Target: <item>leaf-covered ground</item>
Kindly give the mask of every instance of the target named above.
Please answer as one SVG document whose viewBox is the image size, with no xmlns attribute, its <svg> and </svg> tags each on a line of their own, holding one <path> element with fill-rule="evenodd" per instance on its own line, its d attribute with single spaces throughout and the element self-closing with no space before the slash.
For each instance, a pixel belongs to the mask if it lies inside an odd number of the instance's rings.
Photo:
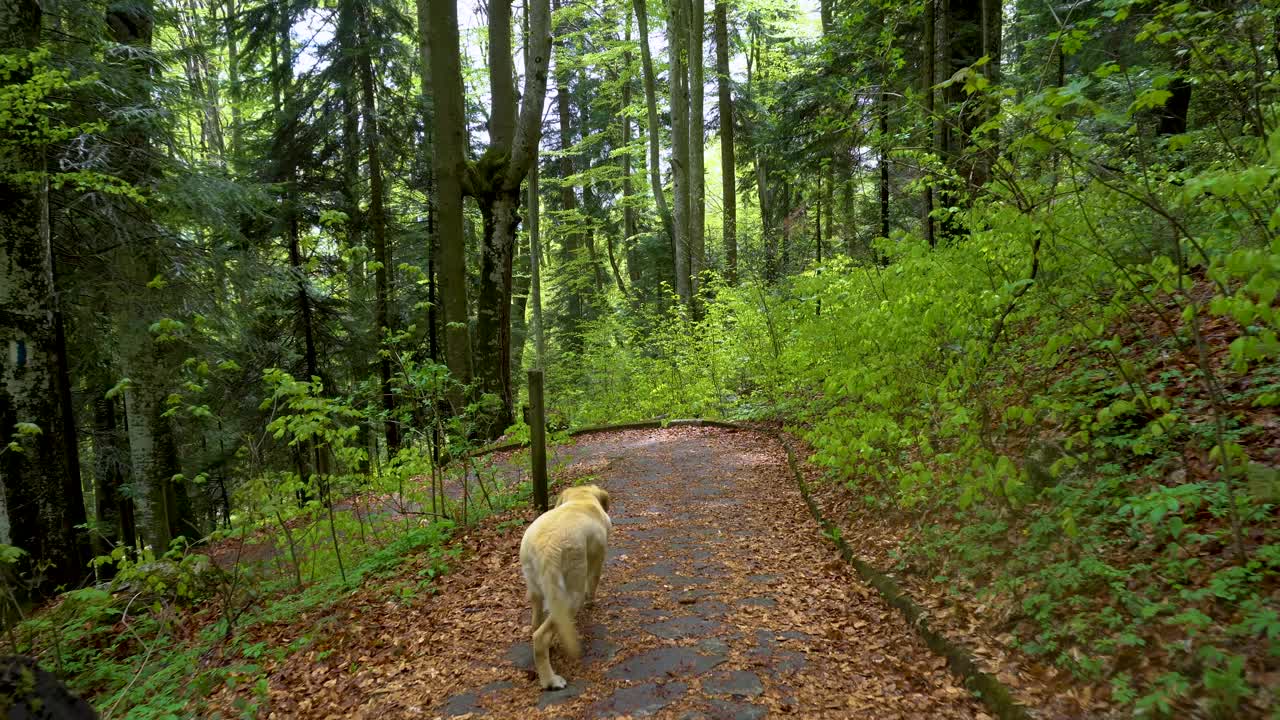
<svg viewBox="0 0 1280 720">
<path fill-rule="evenodd" d="M 597 602 L 577 618 L 586 653 L 581 663 L 569 663 L 553 651 L 553 663 L 572 683 L 564 692 L 539 691 L 530 661 L 528 614 L 517 556 L 521 529 L 532 514 L 492 522 L 458 539 L 468 550 L 433 593 L 404 602 L 386 596 L 376 583 L 316 617 L 303 617 L 264 630 L 264 640 L 277 645 L 312 637 L 307 649 L 268 666 L 268 687 L 225 689 L 209 699 L 209 712 L 232 717 L 256 694 L 262 717 L 608 717 L 735 718 L 774 717 L 983 718 L 984 710 L 892 610 L 845 565 L 821 537 L 787 471 L 783 450 L 766 435 L 706 428 L 671 428 L 591 436 L 577 441 L 564 474 L 601 483 L 612 492 L 615 534 Z"/>
</svg>

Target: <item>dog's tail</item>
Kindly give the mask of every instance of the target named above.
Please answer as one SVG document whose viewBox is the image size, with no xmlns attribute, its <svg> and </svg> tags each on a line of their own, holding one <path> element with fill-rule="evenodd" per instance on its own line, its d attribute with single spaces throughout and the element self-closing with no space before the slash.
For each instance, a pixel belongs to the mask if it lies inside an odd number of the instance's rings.
<svg viewBox="0 0 1280 720">
<path fill-rule="evenodd" d="M 561 572 L 544 570 L 541 580 L 547 613 L 556 630 L 565 653 L 575 659 L 581 656 L 581 647 L 573 620 L 573 612 Z"/>
</svg>

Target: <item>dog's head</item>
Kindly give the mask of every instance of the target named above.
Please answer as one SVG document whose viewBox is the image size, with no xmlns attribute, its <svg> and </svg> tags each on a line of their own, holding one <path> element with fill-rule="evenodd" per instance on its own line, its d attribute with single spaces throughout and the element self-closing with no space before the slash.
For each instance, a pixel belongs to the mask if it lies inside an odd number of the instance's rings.
<svg viewBox="0 0 1280 720">
<path fill-rule="evenodd" d="M 560 493 L 556 507 L 572 502 L 585 501 L 598 503 L 605 512 L 609 512 L 609 492 L 593 484 L 568 487 Z"/>
</svg>

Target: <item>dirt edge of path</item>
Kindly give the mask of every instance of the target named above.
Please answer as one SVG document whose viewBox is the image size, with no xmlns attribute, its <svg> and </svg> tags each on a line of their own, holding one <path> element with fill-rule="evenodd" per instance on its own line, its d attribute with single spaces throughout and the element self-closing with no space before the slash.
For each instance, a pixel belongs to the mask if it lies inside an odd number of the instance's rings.
<svg viewBox="0 0 1280 720">
<path fill-rule="evenodd" d="M 996 678 L 980 669 L 972 653 L 931 628 L 923 611 L 901 588 L 893 579 L 856 556 L 852 549 L 839 533 L 836 525 L 823 516 L 812 496 L 800 470 L 793 450 L 780 434 L 773 434 L 786 451 L 789 468 L 814 519 L 823 528 L 826 539 L 834 544 L 845 561 L 852 565 L 862 579 L 877 590 L 888 604 L 898 610 L 908 623 L 934 653 L 944 658 L 950 670 L 1001 720 L 1030 720 L 1031 716 L 1027 709 L 1015 700 L 1009 689 Z"/>
</svg>

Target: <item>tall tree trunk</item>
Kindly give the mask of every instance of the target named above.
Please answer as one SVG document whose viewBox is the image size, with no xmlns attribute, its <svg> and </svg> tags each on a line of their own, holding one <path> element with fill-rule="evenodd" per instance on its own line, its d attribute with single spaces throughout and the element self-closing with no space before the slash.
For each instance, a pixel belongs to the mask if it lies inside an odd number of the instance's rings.
<svg viewBox="0 0 1280 720">
<path fill-rule="evenodd" d="M 542 309 L 541 282 L 541 256 L 539 178 L 539 170 L 536 158 L 530 172 L 528 183 L 528 195 L 529 251 L 531 271 L 531 299 L 533 303 L 533 329 L 537 368 L 545 368 L 546 355 L 545 342 L 545 327 Z"/>
<path fill-rule="evenodd" d="M 764 246 L 764 279 L 771 284 L 780 278 L 781 268 L 779 262 L 778 229 L 775 217 L 777 213 L 774 206 L 772 189 L 770 187 L 766 160 L 761 152 L 757 151 L 755 159 L 755 171 L 761 226 L 762 239 Z"/>
<path fill-rule="evenodd" d="M 307 379 L 322 378 L 316 341 L 315 321 L 305 265 L 302 258 L 300 243 L 301 227 L 297 199 L 297 142 L 295 130 L 299 122 L 297 106 L 289 100 L 293 94 L 292 52 L 290 38 L 292 17 L 283 10 L 278 17 L 277 36 L 277 61 L 282 66 L 272 75 L 277 125 L 274 136 L 273 155 L 279 158 L 276 181 L 281 185 L 279 218 L 295 286 L 299 327 L 303 343 L 304 374 Z M 313 441 L 309 441 L 298 452 L 298 473 L 305 483 L 313 466 L 319 472 L 321 453 Z M 350 38 L 350 12 L 340 18 L 340 33 L 344 39 Z M 305 501 L 306 493 L 299 491 L 299 502 Z"/>
<path fill-rule="evenodd" d="M 981 18 L 982 28 L 982 55 L 988 58 L 982 69 L 991 87 L 996 87 L 1001 81 L 1001 65 L 1003 24 L 1002 20 L 1003 6 L 1001 0 L 982 0 Z M 975 190 L 986 185 L 990 178 L 999 150 L 999 129 L 991 129 L 984 133 L 983 141 L 986 146 L 978 159 L 978 167 Z M 984 123 L 991 119 L 999 109 L 998 97 L 991 96 L 983 99 L 977 124 Z"/>
<path fill-rule="evenodd" d="M 734 115 L 731 87 L 728 39 L 727 0 L 716 0 L 714 12 L 714 28 L 715 36 L 720 125 L 723 214 L 723 238 L 727 282 L 732 285 L 737 283 L 737 233 L 736 162 Z"/>
<path fill-rule="evenodd" d="M 791 212 L 791 208 L 795 205 L 792 201 L 792 189 L 790 181 L 784 178 L 780 182 L 780 193 L 781 201 L 779 208 L 782 230 L 781 237 L 780 258 L 777 272 L 779 277 L 785 275 L 790 266 L 790 254 L 792 243 L 792 236 L 797 219 Z"/>
<path fill-rule="evenodd" d="M 637 231 L 636 213 L 632 198 L 634 194 L 632 173 L 633 165 L 630 147 L 632 140 L 632 129 L 631 120 L 628 110 L 632 102 L 633 84 L 631 72 L 632 55 L 627 49 L 623 54 L 624 73 L 621 79 L 622 95 L 621 121 L 622 145 L 624 151 L 621 156 L 623 177 L 622 197 L 623 215 L 623 252 L 626 260 L 629 280 L 633 287 L 640 279 L 640 271 L 636 237 Z M 631 29 L 632 8 L 628 6 L 624 13 L 624 46 L 629 48 L 632 37 Z"/>
<path fill-rule="evenodd" d="M 513 422 L 514 395 L 511 378 L 511 341 L 512 279 L 520 201 L 518 180 L 514 191 L 503 183 L 504 158 L 514 141 L 516 122 L 515 88 L 511 57 L 511 7 L 508 0 L 489 4 L 488 30 L 489 36 L 488 56 L 491 105 L 489 124 L 490 147 L 476 169 L 471 192 L 479 204 L 483 225 L 479 290 L 476 305 L 476 334 L 473 339 L 475 375 L 479 391 L 496 396 L 501 401 L 497 412 L 484 418 L 480 434 L 487 439 L 495 438 Z"/>
<path fill-rule="evenodd" d="M 439 362 L 441 358 L 439 323 L 438 271 L 439 267 L 439 245 L 436 225 L 437 215 L 437 204 L 435 170 L 430 161 L 424 169 L 428 242 L 427 261 L 428 308 L 427 313 L 427 336 L 429 356 L 433 362 Z M 434 108 L 430 45 L 428 41 L 427 27 L 431 24 L 428 0 L 415 0 L 418 29 L 418 55 L 423 125 L 424 129 L 421 149 L 422 157 L 435 158 L 434 130 Z M 433 453 L 436 446 L 433 439 Z"/>
<path fill-rule="evenodd" d="M 487 421 L 481 432 L 485 439 L 496 438 L 512 421 L 511 405 L 513 397 L 510 381 L 511 294 L 514 247 L 506 242 L 506 238 L 514 235 L 518 221 L 518 202 L 508 198 L 495 198 L 491 203 L 480 202 L 483 227 L 479 293 L 477 299 L 477 321 L 474 341 L 476 378 L 481 392 L 494 395 L 501 401 L 501 407 Z"/>
<path fill-rule="evenodd" d="M 612 233 L 605 232 L 608 258 L 611 268 L 613 277 L 620 294 L 625 298 L 629 297 L 629 293 L 622 276 L 620 267 L 615 250 L 615 246 Z"/>
<path fill-rule="evenodd" d="M 689 0 L 670 0 L 667 19 L 667 30 L 669 57 L 669 75 L 672 134 L 671 163 L 672 168 L 674 237 L 673 243 L 675 290 L 680 301 L 686 308 L 692 304 L 691 257 L 690 130 L 689 46 L 688 23 Z"/>
<path fill-rule="evenodd" d="M 171 479 L 182 470 L 176 440 L 171 425 L 165 425 L 166 432 L 159 435 L 160 449 L 166 464 L 173 472 L 165 497 L 167 505 L 166 514 L 170 523 L 169 531 L 172 537 L 185 537 L 188 542 L 193 542 L 202 537 L 193 509 L 190 492 L 190 485 Z"/>
<path fill-rule="evenodd" d="M 959 70 L 972 65 L 985 55 L 989 58 L 982 71 L 992 83 L 999 82 L 1002 20 L 999 0 L 941 0 L 943 9 L 942 77 L 951 77 Z M 972 133 L 990 117 L 994 106 L 968 97 L 964 92 L 963 83 L 954 83 L 944 90 L 943 96 L 949 120 L 944 139 L 944 149 L 950 164 L 967 186 L 969 197 L 988 181 L 992 152 L 966 153 L 973 143 Z M 968 198 L 952 198 L 967 204 Z M 944 200 L 944 204 L 952 206 L 957 203 Z M 955 232 L 954 225 L 948 231 Z"/>
<path fill-rule="evenodd" d="M 130 449 L 131 493 L 134 503 L 138 539 L 159 553 L 167 551 L 176 519 L 169 518 L 177 469 L 173 464 L 170 421 L 164 414 L 164 401 L 171 381 L 170 360 L 154 340 L 149 327 L 158 314 L 157 304 L 166 297 L 164 289 L 152 289 L 152 281 L 165 271 L 156 237 L 136 229 L 149 223 L 146 207 L 136 206 L 129 209 L 127 225 L 123 220 L 116 230 L 123 239 L 114 261 L 127 288 L 114 312 L 122 372 L 128 380 L 125 397 Z M 109 60 L 129 68 L 122 87 L 117 88 L 126 102 L 145 107 L 151 103 L 151 67 L 150 52 L 154 22 L 153 8 L 149 2 L 126 5 L 112 5 L 105 16 L 113 40 L 130 50 L 109 49 Z M 120 177 L 140 187 L 154 183 L 152 152 L 147 126 L 134 122 L 119 123 L 119 154 L 112 163 Z"/>
<path fill-rule="evenodd" d="M 822 188 L 822 195 L 821 200 L 822 206 L 826 209 L 824 237 L 829 246 L 834 240 L 834 218 L 835 214 L 834 197 L 834 187 L 835 177 L 832 167 L 835 161 L 828 161 L 823 169 L 822 177 L 820 181 Z"/>
<path fill-rule="evenodd" d="M 687 88 L 690 100 L 689 113 L 687 119 L 689 138 L 689 251 L 691 307 L 698 313 L 697 295 L 705 265 L 705 118 L 704 114 L 705 96 L 705 72 L 704 57 L 705 11 L 704 0 L 689 0 L 692 11 L 690 18 L 688 34 L 688 52 L 689 80 Z"/>
<path fill-rule="evenodd" d="M 938 130 L 940 126 L 935 110 L 936 58 L 936 0 L 924 0 L 925 5 L 924 24 L 924 47 L 925 53 L 922 77 L 922 90 L 924 97 L 925 113 L 930 142 L 936 155 L 941 150 L 938 146 L 940 139 Z M 923 213 L 922 222 L 926 240 L 930 248 L 936 247 L 935 225 L 933 216 L 934 202 L 932 172 L 923 184 Z"/>
<path fill-rule="evenodd" d="M 837 168 L 841 179 L 846 178 L 852 173 L 847 158 L 846 142 L 842 139 L 836 139 L 836 146 L 832 148 L 829 160 L 822 166 L 822 177 L 818 183 L 825 186 L 826 192 L 822 199 L 826 208 L 826 239 L 828 243 L 834 242 L 834 189 L 837 183 Z M 834 0 L 820 0 L 820 15 L 823 37 L 830 41 L 834 28 Z"/>
<path fill-rule="evenodd" d="M 1190 51 L 1177 56 L 1174 63 L 1174 77 L 1167 88 L 1171 94 L 1159 113 L 1158 134 L 1162 136 L 1186 133 L 1188 125 L 1188 116 L 1192 93 L 1192 86 L 1188 77 L 1190 66 Z"/>
<path fill-rule="evenodd" d="M 188 74 L 195 81 L 192 86 L 193 93 L 202 101 L 200 122 L 203 142 L 214 161 L 221 166 L 226 166 L 226 146 L 221 115 L 219 75 L 212 70 L 205 44 L 202 39 L 205 22 L 216 23 L 216 7 L 211 6 L 207 11 L 209 18 L 205 18 L 206 11 L 197 0 L 187 0 L 186 7 L 187 22 L 178 24 L 191 32 L 188 38 L 190 45 L 183 50 L 187 56 Z"/>
<path fill-rule="evenodd" d="M 428 0 L 431 20 L 428 31 L 434 101 L 435 154 L 434 171 L 436 176 L 438 212 L 436 237 L 441 257 L 439 272 L 446 341 L 446 362 L 454 380 L 464 386 L 472 384 L 473 374 L 468 307 L 464 225 L 463 184 L 468 172 L 466 154 L 467 143 L 456 3 L 452 0 Z M 464 400 L 461 394 L 454 392 L 451 401 L 455 412 L 461 412 Z"/>
<path fill-rule="evenodd" d="M 143 352 L 125 352 L 121 362 L 133 385 L 126 392 L 125 402 L 128 424 L 132 497 L 134 504 L 138 540 L 159 553 L 166 551 L 172 537 L 166 488 L 173 474 L 166 465 L 168 458 L 163 440 L 167 428 L 161 404 L 156 396 L 158 390 L 155 386 L 158 380 L 141 368 L 143 364 L 152 364 L 158 361 L 150 350 L 151 340 L 145 333 L 145 323 L 141 320 L 124 319 L 124 323 L 138 323 L 135 327 L 117 332 L 122 343 L 139 343 Z M 133 380 L 135 376 L 146 378 L 141 381 Z"/>
<path fill-rule="evenodd" d="M 846 255 L 851 258 L 856 257 L 858 250 L 857 215 L 855 186 L 861 181 L 846 176 L 841 185 L 841 197 L 842 223 L 846 231 L 844 237 Z"/>
<path fill-rule="evenodd" d="M 877 107 L 877 112 L 880 138 L 878 162 L 879 180 L 880 237 L 888 239 L 890 231 L 889 202 L 890 192 L 889 184 L 890 178 L 888 153 L 890 144 L 888 118 L 888 108 L 889 96 L 886 78 L 882 80 Z M 879 257 L 879 251 L 874 254 Z"/>
<path fill-rule="evenodd" d="M 972 190 L 979 186 L 981 168 L 973 153 L 965 153 L 971 145 L 971 133 L 982 121 L 983 113 L 978 102 L 969 101 L 964 92 L 963 83 L 954 83 L 943 89 L 944 109 L 947 121 L 943 133 L 943 148 L 945 160 L 967 189 L 949 187 L 939 193 L 939 204 L 948 208 L 967 205 Z M 958 71 L 974 64 L 982 56 L 983 22 L 982 5 L 989 0 L 941 0 L 943 27 L 940 56 L 944 63 L 939 77 L 951 77 Z M 957 240 L 965 233 L 953 213 L 947 213 L 940 224 L 941 241 L 945 243 Z"/>
<path fill-rule="evenodd" d="M 654 66 L 650 49 L 647 8 L 645 0 L 633 0 L 637 19 L 647 114 L 649 156 L 648 164 L 651 191 L 666 234 L 674 249 L 675 228 L 673 216 L 665 195 L 661 178 L 660 151 L 661 126 L 658 117 L 656 99 L 656 80 Z"/>
<path fill-rule="evenodd" d="M 523 271 L 517 274 L 513 272 L 513 282 L 511 304 L 511 361 L 513 394 L 517 393 L 522 366 L 524 349 L 528 335 L 528 324 L 525 319 L 530 294 L 531 276 Z M 521 247 L 517 245 L 515 266 L 520 267 L 528 252 L 521 252 Z"/>
<path fill-rule="evenodd" d="M 586 225 L 584 244 L 588 257 L 594 283 L 595 297 L 600 298 L 604 292 L 605 281 L 603 265 L 600 261 L 597 250 L 596 239 L 601 211 L 600 203 L 593 190 L 595 185 L 589 180 L 584 180 L 582 185 L 583 197 L 583 207 Z M 581 121 L 584 134 L 590 133 L 588 113 L 583 112 Z M 589 159 L 583 159 L 586 166 L 584 170 L 589 177 L 592 167 Z M 590 103 L 585 99 L 578 104 L 585 108 Z"/>
<path fill-rule="evenodd" d="M 823 183 L 823 177 L 824 173 L 820 173 L 816 179 L 818 185 L 815 194 L 815 261 L 820 265 L 823 258 L 823 228 L 825 199 Z"/>
<path fill-rule="evenodd" d="M 484 439 L 494 439 L 513 422 L 513 393 L 511 385 L 511 304 L 514 243 L 518 222 L 519 192 L 518 185 L 514 193 L 508 190 L 478 197 L 483 225 L 479 294 L 477 300 L 477 314 L 474 367 L 478 391 L 498 397 L 500 405 L 493 414 L 486 417 L 479 431 Z"/>
<path fill-rule="evenodd" d="M 761 222 L 761 240 L 763 247 L 763 278 L 768 283 L 776 282 L 779 278 L 778 234 L 775 219 L 774 200 L 770 186 L 767 160 L 757 146 L 753 161 L 759 211 Z M 754 77 L 760 65 L 760 34 L 758 28 L 753 24 L 749 26 L 750 46 L 748 51 L 746 96 L 751 98 Z"/>
<path fill-rule="evenodd" d="M 379 347 L 395 329 L 391 309 L 393 289 L 392 280 L 393 264 L 386 231 L 385 193 L 381 159 L 381 143 L 372 60 L 370 8 L 368 3 L 345 0 L 356 5 L 358 41 L 357 67 L 361 86 L 361 107 L 369 177 L 369 223 L 373 244 L 373 253 L 377 266 L 375 273 L 375 316 L 376 342 Z M 397 419 L 395 398 L 391 388 L 391 358 L 382 354 L 379 364 L 379 370 L 383 409 L 386 414 L 385 431 L 388 456 L 392 456 L 399 450 L 401 442 L 399 424 Z"/>
<path fill-rule="evenodd" d="M 84 522 L 84 506 L 79 481 L 69 460 L 68 447 L 77 448 L 73 425 L 67 425 L 61 387 L 56 291 L 48 222 L 47 185 L 36 187 L 14 180 L 12 173 L 45 171 L 44 152 L 29 146 L 17 149 L 0 170 L 0 336 L 7 338 L 0 367 L 0 443 L 18 442 L 23 450 L 0 453 L 0 542 L 15 545 L 28 552 L 32 561 L 53 563 L 41 592 L 60 584 L 74 585 L 84 574 L 85 554 L 76 524 Z M 0 15 L 0 51 L 28 51 L 39 45 L 42 13 L 36 1 L 7 2 L 4 15 Z M 23 84 L 27 79 L 23 73 L 10 73 L 5 84 Z M 20 434 L 18 423 L 27 423 L 39 429 L 37 435 Z"/>
<path fill-rule="evenodd" d="M 530 285 L 535 355 L 535 368 L 545 368 L 545 329 L 542 311 L 541 280 L 542 252 L 541 244 L 538 145 L 535 146 L 527 183 L 527 214 L 530 268 Z M 524 63 L 527 68 L 530 64 L 529 5 L 530 0 L 525 0 L 525 11 L 523 15 L 524 49 Z"/>
<path fill-rule="evenodd" d="M 277 180 L 283 187 L 280 215 L 300 317 L 305 372 L 308 380 L 321 375 L 315 337 L 313 310 L 307 282 L 307 275 L 301 254 L 300 239 L 300 221 L 296 200 L 297 170 L 294 160 L 297 156 L 290 130 L 297 122 L 296 114 L 292 111 L 287 99 L 292 93 L 292 72 L 276 74 L 281 86 L 275 94 L 285 104 L 275 107 L 280 126 L 276 131 L 277 143 L 275 149 L 281 163 Z M 286 49 L 280 56 L 287 58 L 291 53 L 287 50 L 288 34 L 291 27 L 287 15 L 281 15 L 280 41 Z"/>
<path fill-rule="evenodd" d="M 94 538 L 95 554 L 107 554 L 115 543 L 130 547 L 136 544 L 133 520 L 132 503 L 122 492 L 125 475 L 127 451 L 122 431 L 117 420 L 116 400 L 104 397 L 108 387 L 96 383 L 93 387 L 95 397 L 93 403 L 93 431 L 92 436 L 94 463 L 93 473 L 94 479 L 95 514 L 102 536 Z"/>
<path fill-rule="evenodd" d="M 83 562 L 91 557 L 91 541 L 83 528 L 87 521 L 84 486 L 85 480 L 80 463 L 78 433 L 72 394 L 72 384 L 65 326 L 65 314 L 61 305 L 57 288 L 57 263 L 52 252 L 52 232 L 47 185 L 40 191 L 41 213 L 40 233 L 46 240 L 51 271 L 50 278 L 54 292 L 52 303 L 54 327 L 54 353 L 63 442 L 61 448 L 65 456 L 67 472 L 64 482 L 64 492 L 68 499 L 63 514 L 64 532 L 70 532 L 77 545 L 77 554 Z"/>
<path fill-rule="evenodd" d="M 982 0 L 981 16 L 982 24 L 982 53 L 989 59 L 983 67 L 984 74 L 993 86 L 1000 82 L 1002 65 L 1003 5 L 1001 0 Z"/>
<path fill-rule="evenodd" d="M 480 292 L 477 302 L 477 318 L 474 367 L 479 392 L 496 395 L 501 403 L 495 412 L 485 418 L 478 430 L 483 437 L 493 439 L 514 421 L 514 400 L 510 368 L 512 269 L 522 183 L 533 164 L 542 130 L 541 117 L 546 94 L 547 74 L 551 45 L 549 0 L 534 0 L 529 7 L 529 41 L 531 62 L 526 65 L 525 84 L 517 117 L 514 84 L 509 63 L 511 42 L 510 7 L 499 2 L 490 6 L 489 43 L 508 56 L 508 63 L 490 64 L 490 93 L 492 98 L 491 143 L 484 157 L 468 174 L 469 191 L 479 203 L 484 227 L 481 259 Z M 509 126 L 505 119 L 509 116 L 515 118 Z"/>
<path fill-rule="evenodd" d="M 304 343 L 304 361 L 308 380 L 322 377 L 315 340 L 314 321 L 305 267 L 301 255 L 299 240 L 299 224 L 296 212 L 290 209 L 288 220 L 288 249 L 291 271 L 294 276 L 297 298 L 300 310 Z"/>
<path fill-rule="evenodd" d="M 578 260 L 583 243 L 579 221 L 575 218 L 577 207 L 576 191 L 570 179 L 576 172 L 573 153 L 569 152 L 573 145 L 572 117 L 570 85 L 570 73 L 566 61 L 565 42 L 561 39 L 557 44 L 557 108 L 560 142 L 560 207 L 566 226 L 561 235 L 562 264 L 566 267 Z M 585 313 L 583 298 L 579 288 L 580 284 L 571 280 L 565 288 L 567 316 L 565 320 L 565 345 L 571 349 L 580 349 L 581 337 L 580 329 Z M 560 6 L 558 0 L 556 5 L 557 11 Z"/>
<path fill-rule="evenodd" d="M 339 89 L 342 113 L 341 134 L 341 192 L 344 212 L 347 216 L 343 226 L 348 250 L 355 251 L 348 273 L 351 289 L 352 305 L 367 305 L 367 250 L 361 205 L 363 186 L 360 167 L 363 153 L 360 132 L 360 86 L 353 80 L 355 57 L 349 53 L 343 59 L 347 71 L 342 74 L 350 81 L 342 83 Z M 344 39 L 340 44 L 357 45 L 355 9 L 349 1 L 340 5 L 338 35 Z M 367 341 L 368 326 L 362 323 L 354 328 L 360 341 Z"/>
<path fill-rule="evenodd" d="M 226 35 L 227 51 L 227 71 L 229 84 L 231 120 L 231 132 L 230 165 L 233 170 L 238 170 L 238 162 L 241 156 L 242 146 L 241 133 L 242 129 L 241 106 L 242 95 L 239 68 L 239 55 L 238 38 L 236 30 L 236 19 L 238 15 L 238 0 L 226 0 L 224 22 L 224 31 Z"/>
</svg>

